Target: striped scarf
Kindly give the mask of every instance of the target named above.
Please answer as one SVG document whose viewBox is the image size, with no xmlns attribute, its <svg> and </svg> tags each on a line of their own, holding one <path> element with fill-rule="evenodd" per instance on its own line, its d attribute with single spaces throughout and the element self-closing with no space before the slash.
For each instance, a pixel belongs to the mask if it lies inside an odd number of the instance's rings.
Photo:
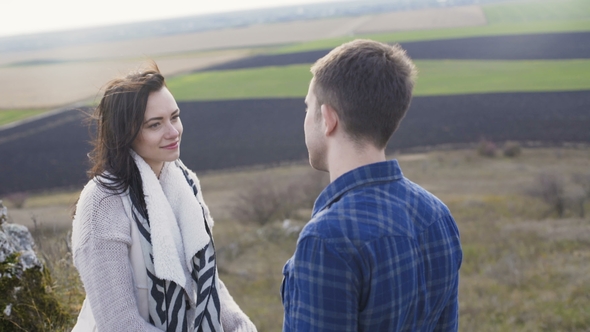
<svg viewBox="0 0 590 332">
<path fill-rule="evenodd" d="M 166 332 L 192 332 L 223 331 L 220 320 L 220 303 L 218 293 L 219 287 L 216 264 L 215 249 L 204 206 L 198 191 L 198 187 L 190 175 L 188 170 L 179 160 L 172 163 L 166 163 L 159 181 L 144 160 L 132 151 L 136 163 L 141 174 L 146 208 L 142 207 L 136 195 L 130 193 L 133 218 L 141 235 L 141 243 L 148 279 L 149 301 L 148 306 L 150 323 Z M 188 211 L 176 211 L 189 206 L 198 210 Z M 196 237 L 200 240 L 198 246 L 194 245 Z M 159 233 L 156 241 L 154 238 L 156 229 Z M 172 219 L 176 219 L 171 223 L 166 219 Z M 193 223 L 199 223 L 197 228 Z M 154 215 L 158 218 L 147 217 Z"/>
</svg>

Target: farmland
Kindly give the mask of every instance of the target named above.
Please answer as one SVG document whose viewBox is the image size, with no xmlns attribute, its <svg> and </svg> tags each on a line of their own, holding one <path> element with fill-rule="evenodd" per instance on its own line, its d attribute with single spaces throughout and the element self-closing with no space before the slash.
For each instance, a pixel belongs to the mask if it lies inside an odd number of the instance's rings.
<svg viewBox="0 0 590 332">
<path fill-rule="evenodd" d="M 452 7 L 435 11 L 428 9 L 409 12 L 376 14 L 369 16 L 332 18 L 319 20 L 283 22 L 193 33 L 77 45 L 47 49 L 7 52 L 0 53 L 0 75 L 6 78 L 0 86 L 0 109 L 48 108 L 64 106 L 76 102 L 90 103 L 100 94 L 99 89 L 112 77 L 137 67 L 147 58 L 155 59 L 168 77 L 212 66 L 257 54 L 294 53 L 312 50 L 326 50 L 354 38 L 369 38 L 386 42 L 406 42 L 408 48 L 418 47 L 409 42 L 457 39 L 488 36 L 493 39 L 471 40 L 472 44 L 495 40 L 490 36 L 562 33 L 590 31 L 590 15 L 587 9 L 588 3 L 582 0 L 546 1 L 539 0 L 521 3 L 488 4 L 477 7 Z M 529 53 L 537 52 L 535 56 L 527 55 L 518 59 L 538 59 L 539 55 L 562 50 L 565 43 L 560 43 L 559 47 L 529 48 Z M 445 44 L 448 49 L 464 50 L 443 42 L 427 44 L 433 49 L 427 51 L 433 56 L 443 57 Z M 399 16 L 411 17 L 411 27 L 396 26 Z M 526 40 L 515 40 L 513 44 L 498 48 L 504 52 L 520 45 L 533 37 Z M 586 46 L 590 43 L 573 41 L 566 48 Z M 476 56 L 468 52 L 461 59 L 481 59 L 481 55 Z M 413 50 L 410 55 L 420 59 L 419 50 Z M 486 49 L 490 55 L 489 48 L 473 47 L 471 52 Z M 451 58 L 457 59 L 457 50 Z"/>
<path fill-rule="evenodd" d="M 71 104 L 79 102 L 88 103 L 93 101 L 100 93 L 100 89 L 108 80 L 140 67 L 142 60 L 134 59 L 114 60 L 106 60 L 66 61 L 47 64 L 37 64 L 33 62 L 28 65 L 17 65 L 0 67 L 0 73 L 4 79 L 0 83 L 0 107 L 11 108 L 29 107 L 34 108 L 49 108 L 65 104 Z M 178 73 L 197 68 L 202 68 L 226 61 L 234 60 L 248 53 L 243 51 L 227 51 L 201 54 L 191 54 L 179 56 L 160 57 L 155 59 L 163 73 L 171 76 Z M 149 58 L 143 57 L 143 61 Z"/>
<path fill-rule="evenodd" d="M 187 128 L 183 148 L 183 159 L 195 169 L 208 170 L 305 159 L 301 128 L 303 101 L 311 75 L 308 66 L 330 49 L 325 46 L 335 41 L 332 37 L 350 39 L 364 33 L 396 29 L 382 25 L 397 13 L 383 13 L 376 16 L 319 20 L 310 22 L 288 22 L 137 40 L 108 42 L 55 49 L 4 54 L 0 57 L 1 71 L 8 78 L 0 83 L 1 101 L 15 107 L 29 105 L 40 107 L 78 101 L 78 108 L 90 105 L 100 97 L 99 88 L 110 78 L 137 66 L 151 54 L 168 78 L 168 86 L 182 105 L 183 119 Z M 428 10 L 406 13 L 422 23 L 424 30 L 388 32 L 368 35 L 384 41 L 399 41 L 415 61 L 419 71 L 412 108 L 390 149 L 402 149 L 476 142 L 483 137 L 499 141 L 516 140 L 549 143 L 588 142 L 587 129 L 588 92 L 590 88 L 590 26 L 590 15 L 585 10 L 587 3 L 577 0 L 545 1 L 494 4 L 477 7 L 452 7 L 440 12 L 455 18 L 468 17 L 471 27 L 431 27 L 434 11 Z M 84 115 L 76 110 L 50 116 L 19 127 L 0 131 L 0 152 L 12 157 L 1 165 L 5 178 L 1 179 L 3 192 L 50 189 L 79 185 L 84 180 L 89 133 L 82 123 Z M 283 53 L 289 47 L 307 47 L 314 43 L 314 51 Z M 481 22 L 482 12 L 488 23 Z M 136 52 L 146 52 L 139 58 Z M 524 29 L 511 29 L 519 25 Z"/>
<path fill-rule="evenodd" d="M 34 109 L 30 109 L 22 110 L 0 110 L 0 127 L 9 123 L 12 123 L 23 119 L 41 114 L 45 112 L 45 110 Z"/>
<path fill-rule="evenodd" d="M 519 3 L 490 4 L 481 6 L 487 19 L 487 24 L 468 27 L 417 29 L 410 31 L 382 32 L 383 33 L 354 34 L 354 36 L 318 40 L 286 46 L 275 51 L 279 53 L 289 53 L 313 50 L 330 49 L 355 38 L 367 38 L 389 43 L 395 42 L 448 39 L 482 36 L 488 36 L 522 34 L 542 34 L 560 32 L 573 32 L 590 31 L 590 14 L 589 3 L 584 0 L 541 0 L 537 1 L 523 1 Z"/>
<path fill-rule="evenodd" d="M 454 39 L 406 42 L 399 43 L 407 52 L 410 57 L 415 60 L 456 60 L 460 59 L 479 60 L 560 60 L 590 58 L 590 32 L 580 32 L 576 33 L 562 33 L 502 36 L 472 37 Z M 283 66 L 297 64 L 311 64 L 328 53 L 330 49 L 317 50 L 282 54 L 271 54 L 257 55 L 208 67 L 199 71 L 227 70 L 273 66 Z"/>
<path fill-rule="evenodd" d="M 419 73 L 415 92 L 415 96 L 500 92 L 562 91 L 573 90 L 590 90 L 590 58 L 582 60 L 554 61 L 486 61 L 466 60 L 416 61 Z M 178 100 L 216 100 L 254 98 L 304 97 L 307 92 L 307 86 L 312 76 L 309 70 L 310 64 L 274 67 L 256 68 L 209 72 L 203 72 L 175 77 L 169 81 L 169 87 Z"/>
<path fill-rule="evenodd" d="M 590 142 L 589 91 L 576 92 L 472 94 L 463 95 L 415 97 L 409 111 L 389 146 L 390 151 L 473 143 L 483 138 L 498 142 L 513 140 L 551 145 Z M 191 168 L 202 171 L 209 170 L 231 169 L 304 160 L 307 156 L 303 135 L 304 104 L 302 98 L 263 99 L 179 102 L 185 129 L 182 144 L 182 159 Z M 75 110 L 62 113 L 14 128 L 0 131 L 0 155 L 12 157 L 0 163 L 0 195 L 18 191 L 39 191 L 52 188 L 77 187 L 85 182 L 85 171 L 88 167 L 86 155 L 89 150 L 89 131 L 84 125 L 85 112 Z"/>
<path fill-rule="evenodd" d="M 446 145 L 469 144 L 484 138 L 500 142 L 514 140 L 547 144 L 588 143 L 588 115 L 590 80 L 590 32 L 571 33 L 500 36 L 412 42 L 402 44 L 415 59 L 419 71 L 414 100 L 406 118 L 390 147 L 391 151 Z M 245 51 L 226 50 L 215 52 L 170 55 L 157 60 L 165 73 L 195 68 L 207 69 L 168 78 L 168 85 L 180 104 L 186 129 L 183 144 L 183 161 L 196 170 L 213 170 L 296 161 L 306 157 L 301 127 L 303 119 L 303 100 L 311 75 L 309 71 L 310 64 L 328 51 L 324 50 L 287 54 L 268 54 L 239 59 L 249 53 Z M 18 191 L 32 191 L 79 186 L 85 181 L 86 155 L 89 149 L 89 130 L 83 126 L 84 113 L 75 110 L 51 116 L 18 127 L 0 131 L 0 153 L 12 157 L 0 165 L 0 194 Z M 24 66 L 24 69 L 43 73 L 47 80 L 53 75 L 42 70 L 62 71 L 65 67 L 79 66 L 69 81 L 80 90 L 83 86 L 76 77 L 86 74 L 84 64 L 76 62 Z M 122 70 L 121 61 L 98 62 L 104 80 L 109 74 L 108 68 Z M 53 97 L 70 92 L 66 86 L 54 86 Z M 32 88 L 12 92 L 16 95 L 36 90 Z M 3 68 L 17 72 L 19 66 Z M 6 90 L 15 89 L 7 80 Z M 128 61 L 124 66 L 132 66 L 133 61 Z M 84 87 L 89 92 L 97 88 Z"/>
<path fill-rule="evenodd" d="M 69 252 L 72 208 L 86 179 L 91 131 L 86 125 L 90 105 L 100 97 L 99 90 L 109 78 L 139 66 L 146 58 L 154 58 L 166 76 L 168 85 L 179 102 L 184 129 L 180 158 L 200 176 L 204 196 L 216 221 L 214 231 L 221 279 L 261 332 L 281 330 L 282 315 L 280 289 L 282 264 L 293 254 L 299 228 L 307 222 L 314 197 L 327 179 L 309 168 L 303 134 L 304 98 L 311 75 L 309 65 L 340 43 L 359 37 L 401 44 L 415 60 L 420 73 L 410 110 L 388 146 L 388 155 L 399 160 L 406 177 L 436 194 L 450 207 L 459 227 L 464 254 L 460 283 L 460 331 L 590 331 L 589 201 L 581 199 L 577 175 L 590 175 L 590 2 L 583 0 L 540 0 L 468 7 L 450 11 L 441 25 L 432 24 L 437 13 L 426 10 L 403 15 L 413 18 L 390 26 L 401 13 L 249 26 L 213 31 L 0 54 L 0 109 L 0 124 L 66 104 L 68 111 L 48 113 L 43 118 L 0 129 L 0 197 L 9 208 L 9 221 L 24 224 L 33 230 L 39 254 L 43 256 L 55 280 L 52 290 L 75 318 L 85 294 Z M 274 194 L 291 203 L 293 192 L 312 181 L 314 185 L 304 206 L 279 213 L 265 225 L 238 217 L 239 197 Z M 568 202 L 561 218 L 549 204 L 530 194 L 544 175 L 558 175 Z M 479 142 L 488 142 L 497 148 L 496 157 L 486 157 L 475 152 Z M 516 140 L 523 153 L 513 158 L 501 155 L 502 147 Z"/>
<path fill-rule="evenodd" d="M 356 27 L 357 17 L 343 17 L 308 21 L 284 22 L 176 35 L 108 42 L 104 42 L 30 51 L 4 52 L 0 55 L 0 75 L 6 78 L 0 86 L 0 108 L 40 108 L 61 106 L 80 101 L 90 101 L 99 94 L 99 89 L 111 78 L 139 66 L 146 58 L 153 58 L 160 64 L 165 75 L 173 75 L 198 69 L 239 58 L 255 53 L 266 52 L 266 48 L 321 39 L 349 35 L 351 27 Z"/>
</svg>

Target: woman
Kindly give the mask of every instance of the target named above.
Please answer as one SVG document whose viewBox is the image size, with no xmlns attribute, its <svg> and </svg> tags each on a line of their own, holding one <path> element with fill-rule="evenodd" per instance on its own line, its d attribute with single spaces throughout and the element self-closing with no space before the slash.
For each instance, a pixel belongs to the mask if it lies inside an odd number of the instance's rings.
<svg viewBox="0 0 590 332">
<path fill-rule="evenodd" d="M 92 167 L 89 173 L 91 179 L 80 194 L 73 223 L 72 241 L 74 262 L 82 280 L 87 296 L 74 331 L 256 331 L 255 327 L 234 301 L 217 275 L 215 251 L 210 229 L 214 224 L 203 198 L 198 179 L 178 158 L 183 128 L 180 118 L 180 111 L 156 65 L 152 63 L 148 71 L 132 73 L 121 79 L 115 79 L 108 84 L 104 95 L 95 112 L 97 135 L 91 157 Z"/>
</svg>

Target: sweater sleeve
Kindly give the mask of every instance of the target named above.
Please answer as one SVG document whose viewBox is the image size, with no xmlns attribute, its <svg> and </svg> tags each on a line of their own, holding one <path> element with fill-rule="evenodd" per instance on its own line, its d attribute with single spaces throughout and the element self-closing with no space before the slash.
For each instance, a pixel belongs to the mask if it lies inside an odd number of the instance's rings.
<svg viewBox="0 0 590 332">
<path fill-rule="evenodd" d="M 219 278 L 219 296 L 221 304 L 221 322 L 225 332 L 256 332 L 257 330 L 254 324 L 250 320 L 246 314 L 242 311 L 229 293 L 223 282 Z"/>
<path fill-rule="evenodd" d="M 160 330 L 143 319 L 140 315 L 136 299 L 131 264 L 129 257 L 129 249 L 131 244 L 130 225 L 125 213 L 120 197 L 100 195 L 100 189 L 95 187 L 89 192 L 83 191 L 79 201 L 73 227 L 73 241 L 74 263 L 80 274 L 98 331 L 147 331 L 156 332 Z"/>
</svg>

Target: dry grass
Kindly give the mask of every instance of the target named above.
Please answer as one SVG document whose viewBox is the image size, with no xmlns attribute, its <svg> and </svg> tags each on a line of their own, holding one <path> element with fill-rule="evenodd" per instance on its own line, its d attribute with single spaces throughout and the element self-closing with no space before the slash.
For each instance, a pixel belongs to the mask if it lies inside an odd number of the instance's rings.
<svg viewBox="0 0 590 332">
<path fill-rule="evenodd" d="M 73 264 L 70 239 L 71 237 L 71 231 L 69 227 L 55 227 L 47 225 L 36 224 L 29 228 L 34 238 L 37 252 L 40 259 L 44 262 L 45 266 L 50 272 L 53 282 L 51 286 L 51 292 L 55 294 L 59 302 L 63 305 L 64 309 L 71 317 L 70 326 L 73 327 L 84 300 L 84 289 L 76 269 Z"/>
<path fill-rule="evenodd" d="M 563 220 L 546 213 L 548 209 L 543 202 L 526 194 L 526 189 L 533 185 L 537 174 L 548 171 L 558 171 L 566 176 L 568 190 L 577 187 L 568 175 L 589 171 L 590 152 L 588 148 L 556 148 L 552 149 L 523 149 L 521 156 L 514 158 L 489 158 L 478 156 L 475 150 L 443 151 L 397 156 L 406 176 L 434 192 L 450 207 L 460 228 L 464 253 L 460 285 L 460 331 L 586 331 L 590 330 L 590 247 L 590 219 L 578 218 L 575 210 L 567 210 Z M 288 224 L 279 219 L 260 227 L 253 223 L 238 223 L 231 218 L 230 210 L 238 189 L 261 175 L 279 187 L 309 172 L 309 165 L 304 164 L 242 171 L 201 174 L 201 182 L 205 197 L 216 219 L 214 230 L 219 260 L 220 275 L 236 300 L 249 315 L 261 331 L 279 331 L 282 323 L 282 308 L 280 296 L 283 263 L 293 254 L 297 235 L 291 231 L 302 227 L 309 217 L 311 207 L 300 210 Z M 51 249 L 55 254 L 48 254 L 61 269 L 54 276 L 57 285 L 73 285 L 73 287 L 55 287 L 67 305 L 75 311 L 81 303 L 81 289 L 67 252 Z M 43 208 L 42 201 L 54 207 L 58 201 L 65 210 L 71 199 L 68 193 L 53 201 L 48 197 L 32 197 L 22 210 Z M 58 229 L 45 232 L 46 240 L 64 244 L 64 234 Z M 45 251 L 48 246 L 43 242 L 39 248 Z M 41 221 L 49 216 L 45 214 L 37 217 Z"/>
</svg>

